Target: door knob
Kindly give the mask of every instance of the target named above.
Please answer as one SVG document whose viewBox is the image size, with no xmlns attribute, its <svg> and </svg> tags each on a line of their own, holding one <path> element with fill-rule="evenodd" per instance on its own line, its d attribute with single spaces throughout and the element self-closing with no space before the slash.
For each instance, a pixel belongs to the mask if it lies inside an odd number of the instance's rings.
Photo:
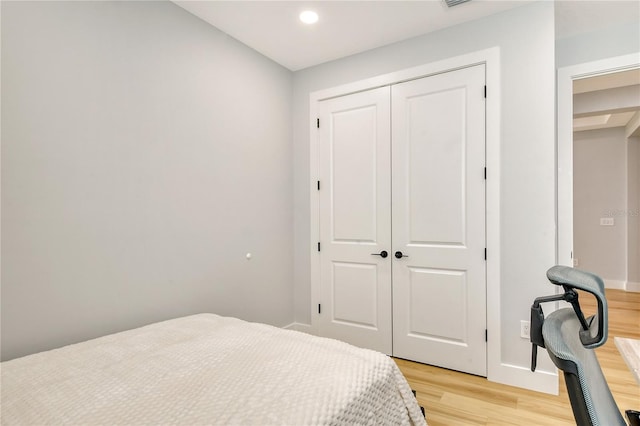
<svg viewBox="0 0 640 426">
<path fill-rule="evenodd" d="M 394 255 L 397 259 L 399 259 L 403 257 L 409 257 L 408 255 L 404 255 L 401 251 L 396 251 Z"/>
<path fill-rule="evenodd" d="M 377 255 L 383 257 L 381 258 L 386 258 L 388 256 L 388 252 L 383 250 L 379 253 L 372 253 L 372 255 Z"/>
</svg>

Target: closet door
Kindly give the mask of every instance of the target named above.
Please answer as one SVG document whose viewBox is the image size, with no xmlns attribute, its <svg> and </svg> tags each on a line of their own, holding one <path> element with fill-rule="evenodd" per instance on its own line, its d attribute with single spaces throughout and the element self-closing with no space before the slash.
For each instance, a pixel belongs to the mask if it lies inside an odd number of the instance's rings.
<svg viewBox="0 0 640 426">
<path fill-rule="evenodd" d="M 392 86 L 393 230 L 393 253 L 403 257 L 393 257 L 393 354 L 398 357 L 475 374 L 486 376 L 485 181 L 485 145 L 484 64 Z"/>
<path fill-rule="evenodd" d="M 319 334 L 348 342 L 358 346 L 373 349 L 390 355 L 392 350 L 391 285 L 390 137 L 390 87 L 385 87 L 320 102 L 319 108 L 320 182 L 319 190 L 321 301 L 319 305 Z"/>
</svg>

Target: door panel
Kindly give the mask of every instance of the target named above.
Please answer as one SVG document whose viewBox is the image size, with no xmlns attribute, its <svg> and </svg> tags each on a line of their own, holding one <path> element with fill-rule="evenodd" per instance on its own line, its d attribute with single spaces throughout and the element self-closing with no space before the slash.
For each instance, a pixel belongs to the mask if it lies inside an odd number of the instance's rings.
<svg viewBox="0 0 640 426">
<path fill-rule="evenodd" d="M 320 250 L 321 297 L 320 334 L 391 355 L 391 308 L 391 256 L 384 258 L 373 254 L 391 250 L 390 165 L 390 88 L 386 87 L 320 102 L 320 221 Z"/>
<path fill-rule="evenodd" d="M 409 292 L 410 314 L 408 332 L 410 336 L 423 337 L 450 342 L 457 342 L 461 343 L 466 341 L 466 305 L 457 301 L 466 300 L 466 275 L 464 271 L 441 270 L 426 268 L 409 268 Z M 455 322 L 441 320 L 450 317 L 454 318 Z M 438 293 L 438 297 L 432 296 Z"/>
<path fill-rule="evenodd" d="M 394 356 L 486 376 L 486 279 L 484 253 L 485 245 L 485 183 L 484 179 L 485 145 L 484 65 L 471 67 L 392 86 L 393 230 L 393 249 L 409 257 L 393 258 L 393 297 L 394 309 L 393 340 Z"/>
<path fill-rule="evenodd" d="M 365 327 L 376 328 L 378 323 L 377 308 L 377 266 L 353 263 L 333 262 L 332 292 L 333 296 L 333 321 L 358 327 Z"/>
<path fill-rule="evenodd" d="M 407 125 L 410 132 L 406 140 L 408 166 L 407 185 L 403 190 L 407 191 L 409 227 L 408 231 L 409 242 L 419 244 L 434 244 L 463 245 L 465 232 L 464 225 L 464 149 L 463 124 L 464 118 L 463 114 L 452 115 L 451 111 L 464 111 L 465 93 L 463 89 L 455 87 L 450 89 L 409 98 L 405 101 Z"/>
<path fill-rule="evenodd" d="M 376 182 L 374 178 L 377 172 L 376 158 L 377 126 L 376 118 L 378 111 L 377 105 L 364 105 L 364 106 L 341 111 L 332 112 L 329 124 L 331 133 L 329 142 L 331 151 L 331 168 L 330 173 L 332 197 L 333 241 L 353 242 L 360 241 L 374 242 L 376 238 Z"/>
</svg>

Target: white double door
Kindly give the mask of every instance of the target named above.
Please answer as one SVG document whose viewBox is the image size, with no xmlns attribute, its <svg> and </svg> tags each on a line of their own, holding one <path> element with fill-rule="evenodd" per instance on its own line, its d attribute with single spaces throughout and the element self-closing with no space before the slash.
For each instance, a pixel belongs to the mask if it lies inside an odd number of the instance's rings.
<svg viewBox="0 0 640 426">
<path fill-rule="evenodd" d="M 484 64 L 319 102 L 320 213 L 320 297 L 319 334 L 335 338 L 401 358 L 486 376 L 485 156 L 485 75 Z"/>
</svg>

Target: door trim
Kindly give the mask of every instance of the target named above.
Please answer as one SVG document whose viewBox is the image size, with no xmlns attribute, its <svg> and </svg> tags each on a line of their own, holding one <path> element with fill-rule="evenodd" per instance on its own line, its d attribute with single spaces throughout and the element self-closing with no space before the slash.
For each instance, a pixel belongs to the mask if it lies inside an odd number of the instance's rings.
<svg viewBox="0 0 640 426">
<path fill-rule="evenodd" d="M 500 247 L 500 118 L 501 114 L 500 61 L 500 47 L 487 49 L 427 64 L 310 93 L 310 178 L 309 182 L 310 202 L 310 234 L 311 330 L 314 335 L 318 333 L 318 306 L 320 295 L 320 258 L 317 246 L 319 239 L 319 198 L 317 190 L 317 184 L 319 173 L 319 134 L 316 123 L 319 101 L 384 86 L 442 73 L 485 63 L 487 92 L 486 107 L 486 162 L 487 172 L 486 195 L 486 239 L 487 249 L 486 280 L 487 302 L 486 308 L 489 337 L 487 344 L 487 378 L 503 377 L 504 366 L 501 361 Z"/>
<path fill-rule="evenodd" d="M 569 266 L 573 265 L 572 253 L 573 249 L 573 81 L 576 80 L 640 67 L 640 52 L 559 68 L 557 74 L 557 213 L 557 264 Z"/>
</svg>

